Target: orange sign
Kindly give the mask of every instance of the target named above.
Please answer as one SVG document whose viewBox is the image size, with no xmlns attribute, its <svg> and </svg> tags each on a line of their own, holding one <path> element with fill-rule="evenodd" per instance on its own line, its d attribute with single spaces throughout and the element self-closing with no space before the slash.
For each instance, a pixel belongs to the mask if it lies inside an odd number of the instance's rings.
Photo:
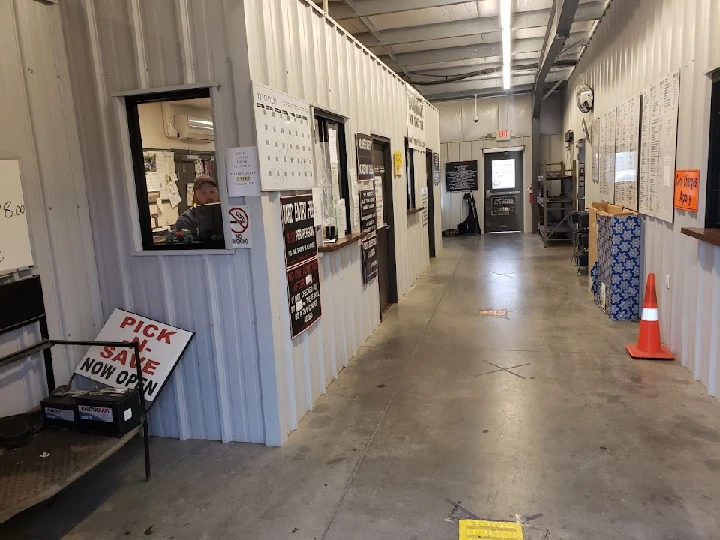
<svg viewBox="0 0 720 540">
<path fill-rule="evenodd" d="M 694 212 L 698 211 L 700 179 L 700 170 L 676 170 L 675 179 L 674 202 L 674 208 L 682 210 L 686 210 Z"/>
</svg>

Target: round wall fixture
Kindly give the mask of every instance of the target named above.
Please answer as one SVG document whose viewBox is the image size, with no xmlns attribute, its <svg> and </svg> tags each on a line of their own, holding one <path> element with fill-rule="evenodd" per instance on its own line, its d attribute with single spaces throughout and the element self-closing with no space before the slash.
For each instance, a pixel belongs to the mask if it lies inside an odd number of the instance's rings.
<svg viewBox="0 0 720 540">
<path fill-rule="evenodd" d="M 594 100 L 594 91 L 588 84 L 584 84 L 577 87 L 576 91 L 577 105 L 579 109 L 583 113 L 587 113 L 593 110 Z"/>
</svg>

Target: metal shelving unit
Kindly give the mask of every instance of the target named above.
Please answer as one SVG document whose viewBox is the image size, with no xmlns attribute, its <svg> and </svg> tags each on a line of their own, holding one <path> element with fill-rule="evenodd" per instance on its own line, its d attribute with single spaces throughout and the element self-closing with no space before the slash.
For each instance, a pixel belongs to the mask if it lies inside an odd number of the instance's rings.
<svg viewBox="0 0 720 540">
<path fill-rule="evenodd" d="M 577 203 L 575 163 L 568 170 L 563 162 L 556 163 L 540 164 L 538 172 L 538 183 L 539 189 L 537 201 L 539 208 L 538 230 L 546 248 L 549 242 L 560 241 L 568 241 L 572 239 L 571 235 L 573 227 L 570 221 L 570 214 L 576 209 Z"/>
</svg>

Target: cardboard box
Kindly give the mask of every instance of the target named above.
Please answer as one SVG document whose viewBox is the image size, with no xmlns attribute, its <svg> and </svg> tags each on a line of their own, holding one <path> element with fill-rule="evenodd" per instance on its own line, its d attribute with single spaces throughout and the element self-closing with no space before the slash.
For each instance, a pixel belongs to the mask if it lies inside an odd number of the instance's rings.
<svg viewBox="0 0 720 540">
<path fill-rule="evenodd" d="M 596 303 L 612 320 L 635 320 L 639 319 L 641 278 L 640 273 L 642 253 L 641 238 L 642 218 L 636 212 L 614 205 L 607 204 L 603 207 L 595 207 L 596 244 L 595 248 L 596 262 L 591 268 L 592 289 Z"/>
</svg>

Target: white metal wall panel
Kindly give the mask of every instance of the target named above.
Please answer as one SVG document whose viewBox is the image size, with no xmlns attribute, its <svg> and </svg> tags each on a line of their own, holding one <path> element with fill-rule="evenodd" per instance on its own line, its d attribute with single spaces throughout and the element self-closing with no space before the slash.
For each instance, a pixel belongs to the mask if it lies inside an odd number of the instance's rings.
<svg viewBox="0 0 720 540">
<path fill-rule="evenodd" d="M 587 83 L 595 89 L 595 117 L 601 116 L 625 99 L 641 91 L 670 73 L 679 70 L 681 78 L 677 157 L 677 168 L 697 168 L 701 170 L 701 195 L 705 194 L 708 153 L 708 139 L 711 81 L 707 74 L 720 66 L 720 42 L 712 30 L 720 21 L 720 4 L 712 0 L 640 0 L 632 3 L 613 1 L 570 81 L 565 113 L 565 128 L 581 132 L 582 115 L 575 105 L 574 90 L 580 83 Z M 680 234 L 680 228 L 690 226 L 703 227 L 706 201 L 702 197 L 698 214 L 676 210 L 673 225 L 646 216 L 644 220 L 644 271 L 657 273 L 662 336 L 685 366 L 706 386 L 710 395 L 718 395 L 718 330 L 720 322 L 720 249 Z M 587 182 L 587 203 L 599 200 L 598 185 Z M 671 288 L 665 288 L 665 276 L 670 276 Z M 589 126 L 593 116 L 587 115 L 586 122 Z"/>
<path fill-rule="evenodd" d="M 478 177 L 479 189 L 473 193 L 476 201 L 481 228 L 484 228 L 484 188 L 483 149 L 525 146 L 525 152 L 523 158 L 523 226 L 526 233 L 531 230 L 532 209 L 527 202 L 526 191 L 532 180 L 532 105 L 530 96 L 523 95 L 504 98 L 478 98 L 476 109 L 474 100 L 467 100 L 438 103 L 441 149 L 441 167 L 442 229 L 455 228 L 467 218 L 467 205 L 462 199 L 463 193 L 448 193 L 445 188 L 445 163 L 460 160 L 478 160 Z M 499 129 L 509 129 L 513 136 L 510 141 L 497 142 L 494 137 Z M 473 121 L 477 111 L 478 122 Z"/>
<path fill-rule="evenodd" d="M 384 136 L 391 140 L 392 151 L 399 150 L 404 153 L 404 141 L 407 129 L 407 107 L 406 86 L 398 77 L 371 55 L 341 28 L 308 3 L 296 0 L 250 0 L 245 3 L 250 71 L 253 80 L 307 101 L 315 106 L 347 117 L 346 130 L 347 154 L 351 168 L 356 162 L 354 134 L 360 132 Z M 328 383 L 349 360 L 379 323 L 379 301 L 376 281 L 365 287 L 361 283 L 360 253 L 357 245 L 321 257 L 321 281 L 323 316 L 320 322 L 294 340 L 290 340 L 289 321 L 286 307 L 285 278 L 284 273 L 271 271 L 273 303 L 281 319 L 275 332 L 275 348 L 283 361 L 280 369 L 287 377 L 280 385 L 288 398 L 281 413 L 286 430 L 295 429 L 299 421 Z M 429 263 L 427 233 L 419 216 L 407 216 L 405 209 L 406 185 L 404 176 L 393 180 L 398 287 L 401 298 Z M 269 242 L 267 263 L 270 268 L 283 266 L 282 241 L 279 229 L 267 230 Z M 416 194 L 426 185 L 425 158 L 415 160 Z M 279 215 L 279 201 L 276 195 L 263 195 L 263 209 L 270 215 Z M 427 131 L 438 128 L 437 111 L 431 106 L 426 107 Z M 429 134 L 427 144 L 432 150 L 440 147 L 437 135 Z"/>
<path fill-rule="evenodd" d="M 0 61 L 0 116 L 5 127 L 0 134 L 0 158 L 19 159 L 35 266 L 34 270 L 21 272 L 22 276 L 37 274 L 41 276 L 50 335 L 56 338 L 90 339 L 94 337 L 102 319 L 98 288 L 98 280 L 83 170 L 60 17 L 56 8 L 37 2 L 10 1 L 0 3 Z M 0 371 L 0 416 L 25 411 L 35 406 L 46 393 L 41 356 L 38 356 Z M 57 347 L 53 351 L 56 382 L 61 385 L 67 381 L 84 351 Z M 37 328 L 29 328 L 4 335 L 0 346 L 0 354 L 6 354 L 40 340 Z M 17 277 L 1 278 L 6 282 Z"/>
</svg>

